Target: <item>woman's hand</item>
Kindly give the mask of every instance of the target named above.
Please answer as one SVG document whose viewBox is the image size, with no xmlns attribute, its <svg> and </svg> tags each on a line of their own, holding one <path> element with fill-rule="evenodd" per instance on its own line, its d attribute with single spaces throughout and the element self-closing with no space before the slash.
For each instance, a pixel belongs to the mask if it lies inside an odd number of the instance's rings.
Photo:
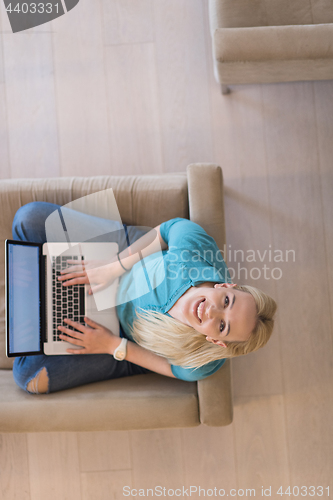
<svg viewBox="0 0 333 500">
<path fill-rule="evenodd" d="M 64 287 L 77 284 L 91 284 L 89 294 L 99 291 L 108 286 L 111 285 L 114 280 L 121 276 L 123 272 L 117 261 L 113 262 L 105 261 L 80 261 L 80 263 L 74 260 L 67 260 L 69 264 L 73 263 L 77 264 L 61 271 L 61 276 L 57 279 L 62 282 Z"/>
<path fill-rule="evenodd" d="M 120 338 L 112 333 L 110 330 L 86 317 L 84 319 L 89 326 L 86 326 L 80 323 L 67 319 L 63 320 L 69 325 L 75 328 L 77 330 L 72 330 L 63 326 L 59 326 L 58 329 L 65 333 L 59 335 L 60 338 L 69 342 L 72 344 L 83 347 L 80 349 L 67 349 L 67 352 L 73 354 L 113 354 L 114 351 L 119 344 Z"/>
<path fill-rule="evenodd" d="M 116 348 L 120 345 L 121 339 L 106 328 L 85 317 L 85 322 L 90 326 L 85 326 L 67 319 L 64 321 L 78 330 L 76 331 L 62 326 L 58 327 L 64 334 L 60 335 L 60 338 L 80 347 L 82 349 L 67 349 L 67 352 L 73 354 L 101 354 L 99 353 L 113 354 Z M 128 341 L 126 360 L 160 374 L 175 378 L 172 372 L 170 364 L 166 359 L 151 352 L 133 342 Z"/>
</svg>

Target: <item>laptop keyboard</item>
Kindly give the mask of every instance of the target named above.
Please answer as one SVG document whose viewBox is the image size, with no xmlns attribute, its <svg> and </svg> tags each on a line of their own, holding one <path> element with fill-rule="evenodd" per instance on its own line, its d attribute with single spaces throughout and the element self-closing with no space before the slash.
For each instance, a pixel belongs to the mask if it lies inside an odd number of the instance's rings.
<svg viewBox="0 0 333 500">
<path fill-rule="evenodd" d="M 57 279 L 60 275 L 60 271 L 68 267 L 67 264 L 67 260 L 80 260 L 78 256 L 59 256 L 57 257 L 52 257 L 52 289 L 53 311 L 53 341 L 64 341 L 58 337 L 62 332 L 58 328 L 59 325 L 64 325 L 63 319 L 68 318 L 80 323 L 85 324 L 84 320 L 85 308 L 85 285 L 74 285 L 64 287 L 61 282 Z M 74 330 L 72 326 L 67 326 L 67 328 Z M 84 256 L 80 258 L 84 261 Z"/>
</svg>

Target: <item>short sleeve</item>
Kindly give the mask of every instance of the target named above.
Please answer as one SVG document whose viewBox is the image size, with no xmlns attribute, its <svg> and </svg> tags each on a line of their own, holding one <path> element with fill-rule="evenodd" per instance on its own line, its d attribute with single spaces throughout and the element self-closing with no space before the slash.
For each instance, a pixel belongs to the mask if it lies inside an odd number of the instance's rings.
<svg viewBox="0 0 333 500">
<path fill-rule="evenodd" d="M 179 379 L 186 381 L 196 381 L 201 380 L 213 374 L 225 363 L 226 359 L 221 359 L 209 363 L 198 368 L 187 368 L 175 365 L 171 365 L 171 370 L 174 376 Z"/>
<path fill-rule="evenodd" d="M 160 232 L 163 239 L 169 246 L 178 244 L 186 247 L 191 246 L 216 246 L 215 240 L 210 236 L 206 232 L 201 226 L 187 219 L 181 218 L 175 218 L 160 224 Z"/>
<path fill-rule="evenodd" d="M 190 224 L 194 224 L 189 221 L 189 220 L 181 218 L 175 218 L 165 222 L 160 225 L 160 233 L 163 240 L 169 245 L 170 241 L 170 237 L 177 237 L 178 235 L 177 227 L 174 225 L 180 222 L 186 225 L 186 222 L 190 222 Z"/>
<path fill-rule="evenodd" d="M 230 275 L 222 254 L 215 241 L 201 226 L 187 219 L 181 218 L 175 218 L 160 224 L 160 230 L 161 236 L 168 246 L 170 254 L 175 255 L 175 260 L 181 259 L 184 264 L 191 262 L 191 267 L 195 267 L 203 269 L 204 267 L 213 268 L 218 274 L 218 276 L 212 275 L 205 271 L 206 281 L 212 281 L 231 282 Z"/>
</svg>

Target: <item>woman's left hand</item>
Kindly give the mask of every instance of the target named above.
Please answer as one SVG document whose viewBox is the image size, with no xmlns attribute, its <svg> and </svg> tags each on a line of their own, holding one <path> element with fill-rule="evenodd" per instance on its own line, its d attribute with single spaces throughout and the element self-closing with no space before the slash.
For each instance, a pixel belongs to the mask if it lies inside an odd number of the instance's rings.
<svg viewBox="0 0 333 500">
<path fill-rule="evenodd" d="M 73 344 L 81 347 L 81 349 L 67 349 L 67 352 L 73 354 L 112 354 L 119 343 L 120 338 L 112 333 L 110 330 L 86 317 L 84 319 L 88 326 L 82 324 L 68 319 L 63 320 L 69 325 L 75 328 L 75 330 L 62 326 L 57 327 L 64 333 L 58 336 L 62 339 Z"/>
</svg>

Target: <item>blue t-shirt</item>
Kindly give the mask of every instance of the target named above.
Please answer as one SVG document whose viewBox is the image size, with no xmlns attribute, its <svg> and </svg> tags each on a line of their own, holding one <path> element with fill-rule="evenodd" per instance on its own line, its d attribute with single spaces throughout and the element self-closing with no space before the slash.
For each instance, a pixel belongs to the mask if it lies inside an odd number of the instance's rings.
<svg viewBox="0 0 333 500">
<path fill-rule="evenodd" d="M 162 238 L 168 244 L 168 249 L 151 255 L 134 265 L 132 269 L 124 274 L 120 280 L 117 295 L 117 314 L 126 337 L 132 339 L 129 327 L 136 317 L 135 309 L 153 310 L 166 314 L 180 297 L 192 286 L 205 282 L 231 282 L 230 276 L 222 255 L 215 242 L 199 225 L 186 219 L 175 218 L 161 224 L 160 231 Z M 182 380 L 193 381 L 203 379 L 217 371 L 224 363 L 226 359 L 220 359 L 194 369 L 175 365 L 171 365 L 171 369 L 174 376 Z"/>
</svg>

